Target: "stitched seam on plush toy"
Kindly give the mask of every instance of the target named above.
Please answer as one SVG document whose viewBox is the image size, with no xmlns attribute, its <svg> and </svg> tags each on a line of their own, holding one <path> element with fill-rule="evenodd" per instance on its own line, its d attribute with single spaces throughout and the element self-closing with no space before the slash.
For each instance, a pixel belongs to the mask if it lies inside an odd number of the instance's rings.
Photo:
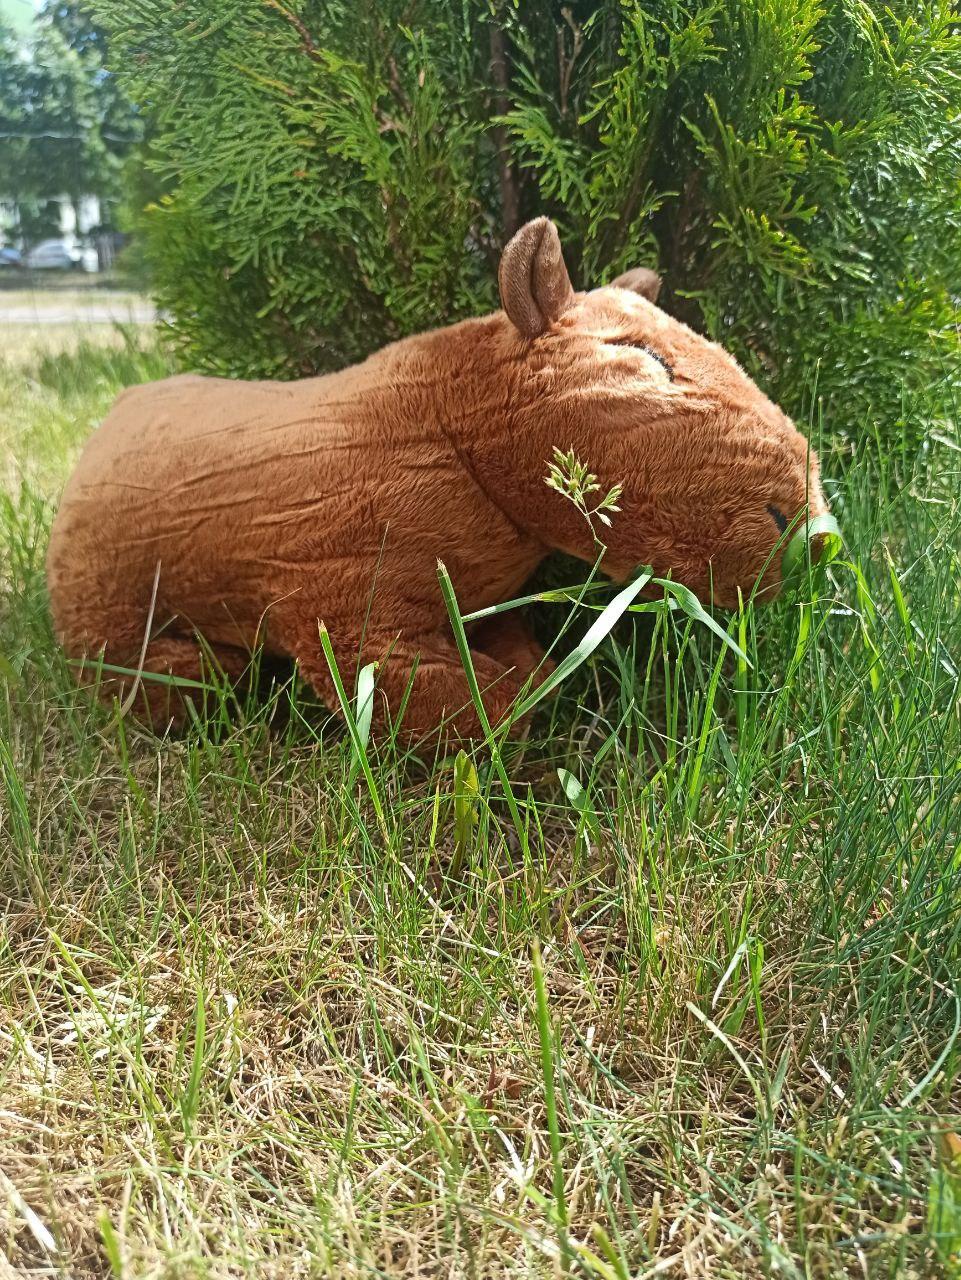
<svg viewBox="0 0 961 1280">
<path fill-rule="evenodd" d="M 440 422 L 441 431 L 450 446 L 465 469 L 468 475 L 482 494 L 501 515 L 521 538 L 530 541 L 537 541 L 533 536 L 522 528 L 500 505 L 491 495 L 479 478 L 469 457 L 449 432 L 445 423 Z"/>
</svg>

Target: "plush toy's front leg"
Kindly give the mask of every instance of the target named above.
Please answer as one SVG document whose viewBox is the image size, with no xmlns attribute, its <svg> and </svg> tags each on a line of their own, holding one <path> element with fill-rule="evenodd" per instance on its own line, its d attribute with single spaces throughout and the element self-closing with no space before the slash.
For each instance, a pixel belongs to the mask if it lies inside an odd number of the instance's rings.
<svg viewBox="0 0 961 1280">
<path fill-rule="evenodd" d="M 533 687 L 539 685 L 556 668 L 553 660 L 547 657 L 543 648 L 537 640 L 524 615 L 517 609 L 500 614 L 494 614 L 481 622 L 470 635 L 471 645 L 491 657 L 515 674 L 521 682 L 533 676 Z"/>
<path fill-rule="evenodd" d="M 440 726 L 457 738 L 484 737 L 484 731 L 472 702 L 468 682 L 453 640 L 441 634 L 434 634 L 415 641 L 403 638 L 392 641 L 369 636 L 365 639 L 363 662 L 379 661 L 374 721 L 382 725 L 398 717 L 416 660 L 416 669 L 401 728 L 405 737 L 421 737 L 436 732 Z M 492 726 L 504 718 L 526 679 L 486 653 L 472 648 L 472 660 L 487 716 Z M 328 706 L 337 710 L 336 690 L 318 641 L 295 646 L 299 668 Z M 342 637 L 333 637 L 335 652 L 345 684 L 355 665 L 358 644 L 348 645 Z"/>
</svg>

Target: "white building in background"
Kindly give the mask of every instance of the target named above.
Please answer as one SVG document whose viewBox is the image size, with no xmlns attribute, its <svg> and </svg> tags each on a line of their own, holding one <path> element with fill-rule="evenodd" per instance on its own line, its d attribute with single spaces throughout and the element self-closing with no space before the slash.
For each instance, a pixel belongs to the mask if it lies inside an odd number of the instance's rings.
<svg viewBox="0 0 961 1280">
<path fill-rule="evenodd" d="M 42 202 L 48 206 L 55 204 L 59 207 L 59 227 L 51 229 L 50 234 L 59 236 L 73 247 L 80 248 L 83 237 L 101 224 L 101 206 L 98 196 L 86 195 L 79 198 L 76 209 L 72 200 L 66 196 L 55 197 Z M 18 204 L 13 199 L 0 197 L 0 244 L 11 245 L 23 248 L 20 226 L 20 216 Z"/>
<path fill-rule="evenodd" d="M 60 233 L 65 238 L 74 237 L 79 238 L 101 224 L 101 207 L 99 198 L 91 194 L 80 197 L 78 210 L 75 210 L 71 201 L 63 196 L 58 199 L 61 213 L 61 222 Z"/>
</svg>

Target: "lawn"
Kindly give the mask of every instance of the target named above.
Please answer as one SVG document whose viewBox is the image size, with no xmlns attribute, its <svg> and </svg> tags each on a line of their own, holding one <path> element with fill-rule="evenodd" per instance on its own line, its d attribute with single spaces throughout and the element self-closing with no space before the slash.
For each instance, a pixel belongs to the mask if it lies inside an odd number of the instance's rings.
<svg viewBox="0 0 961 1280">
<path fill-rule="evenodd" d="M 147 299 L 132 291 L 87 283 L 98 277 L 81 276 L 79 286 L 73 275 L 57 283 L 34 276 L 29 287 L 11 287 L 21 280 L 0 279 L 0 358 L 8 366 L 29 364 L 43 354 L 55 356 L 65 352 L 75 352 L 82 342 L 99 346 L 123 347 L 126 332 L 149 319 L 153 309 Z"/>
<path fill-rule="evenodd" d="M 372 742 L 366 778 L 341 727 L 284 671 L 262 681 L 258 697 L 223 697 L 185 736 L 158 740 L 77 691 L 51 637 L 43 575 L 46 528 L 70 462 L 122 383 L 162 374 L 164 359 L 128 340 L 12 362 L 0 370 L 0 871 L 6 908 L 0 950 L 0 1249 L 0 1275 L 448 1277 L 916 1277 L 961 1275 L 961 1001 L 961 449 L 939 395 L 896 404 L 844 438 L 812 427 L 847 548 L 824 579 L 765 609 L 720 617 L 749 660 L 734 657 L 706 627 L 666 613 L 628 619 L 537 716 L 527 742 L 504 748 L 511 800 L 486 748 L 473 751 L 476 774 L 447 756 L 413 758 Z M 537 626 L 556 629 L 568 607 L 536 606 Z M 577 636 L 593 617 L 582 605 L 570 622 Z"/>
</svg>

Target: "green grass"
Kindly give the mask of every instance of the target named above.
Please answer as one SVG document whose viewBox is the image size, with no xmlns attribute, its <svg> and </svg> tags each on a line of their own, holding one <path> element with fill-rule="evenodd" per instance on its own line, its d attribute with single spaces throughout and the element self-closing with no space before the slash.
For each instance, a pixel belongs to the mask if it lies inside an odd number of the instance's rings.
<svg viewBox="0 0 961 1280">
<path fill-rule="evenodd" d="M 350 736 L 283 675 L 237 705 L 226 692 L 188 736 L 160 742 L 78 694 L 51 639 L 42 569 L 52 502 L 77 450 L 121 383 L 159 374 L 163 364 L 132 342 L 0 375 L 0 432 L 5 455 L 0 530 L 0 886 L 6 906 L 0 945 L 0 1201 L 6 1221 L 0 1247 L 15 1272 L 83 1276 L 592 1277 L 957 1276 L 961 1225 L 959 1046 L 961 951 L 961 453 L 952 423 L 926 423 L 924 403 L 899 408 L 929 441 L 920 452 L 871 438 L 821 453 L 850 558 L 835 562 L 820 590 L 724 621 L 748 662 L 683 612 L 626 619 L 535 718 L 530 741 L 463 757 L 417 761 L 364 736 L 362 713 Z M 537 622 L 551 627 L 565 607 L 541 605 Z M 578 637 L 596 615 L 581 608 L 571 630 Z"/>
</svg>

